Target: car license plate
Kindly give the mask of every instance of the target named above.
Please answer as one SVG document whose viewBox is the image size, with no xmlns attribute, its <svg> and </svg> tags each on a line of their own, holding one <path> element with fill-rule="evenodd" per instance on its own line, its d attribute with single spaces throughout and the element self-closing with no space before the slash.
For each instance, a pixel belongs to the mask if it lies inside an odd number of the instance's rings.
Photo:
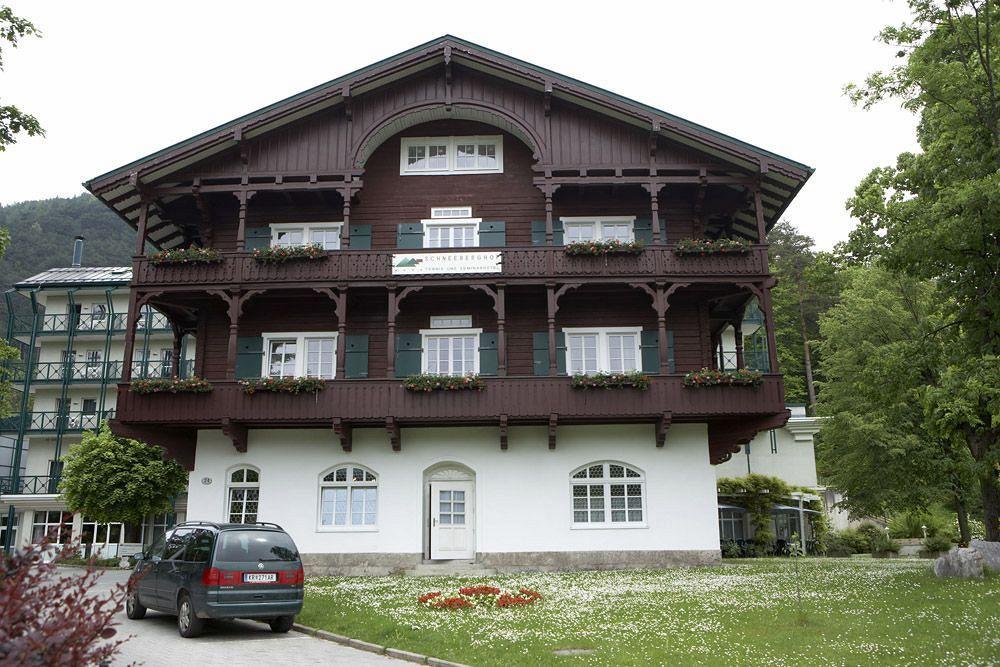
<svg viewBox="0 0 1000 667">
<path fill-rule="evenodd" d="M 277 581 L 277 573 L 243 573 L 243 583 L 272 583 Z"/>
</svg>

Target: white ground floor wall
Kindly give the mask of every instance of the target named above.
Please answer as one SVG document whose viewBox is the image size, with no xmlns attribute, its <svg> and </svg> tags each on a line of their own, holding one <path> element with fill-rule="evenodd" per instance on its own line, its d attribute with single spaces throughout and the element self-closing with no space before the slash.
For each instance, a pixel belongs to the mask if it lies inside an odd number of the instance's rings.
<svg viewBox="0 0 1000 667">
<path fill-rule="evenodd" d="M 247 465 L 259 471 L 257 520 L 279 523 L 292 535 L 312 572 L 395 570 L 431 557 L 430 481 L 455 475 L 470 481 L 470 524 L 475 559 L 487 565 L 513 569 L 676 565 L 715 562 L 720 558 L 715 473 L 709 459 L 705 424 L 676 424 L 670 429 L 664 448 L 656 448 L 653 425 L 559 426 L 556 449 L 550 451 L 545 427 L 510 427 L 507 451 L 501 450 L 496 427 L 403 428 L 401 452 L 393 452 L 383 429 L 355 429 L 352 452 L 344 452 L 331 430 L 250 430 L 247 453 L 236 453 L 230 440 L 218 431 L 199 431 L 195 467 L 190 475 L 187 514 L 190 520 L 228 521 L 229 480 L 234 469 Z M 643 521 L 630 525 L 594 527 L 574 524 L 571 475 L 582 466 L 603 461 L 621 462 L 643 474 Z M 377 517 L 373 525 L 350 529 L 323 527 L 320 518 L 320 479 L 343 464 L 362 465 L 377 476 Z"/>
</svg>

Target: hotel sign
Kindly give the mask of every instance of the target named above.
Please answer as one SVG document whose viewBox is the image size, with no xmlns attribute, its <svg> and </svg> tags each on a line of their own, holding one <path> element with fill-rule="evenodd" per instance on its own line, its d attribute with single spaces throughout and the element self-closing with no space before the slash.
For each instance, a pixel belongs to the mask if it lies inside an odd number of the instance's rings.
<svg viewBox="0 0 1000 667">
<path fill-rule="evenodd" d="M 450 252 L 418 253 L 408 254 L 404 253 L 392 254 L 392 275 L 422 275 L 500 273 L 502 269 L 501 252 L 473 252 Z"/>
</svg>

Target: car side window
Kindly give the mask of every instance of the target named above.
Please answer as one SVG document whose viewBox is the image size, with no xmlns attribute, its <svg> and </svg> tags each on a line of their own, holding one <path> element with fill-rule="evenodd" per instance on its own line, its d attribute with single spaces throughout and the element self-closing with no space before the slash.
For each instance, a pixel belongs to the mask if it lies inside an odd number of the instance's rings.
<svg viewBox="0 0 1000 667">
<path fill-rule="evenodd" d="M 190 536 L 185 560 L 193 562 L 202 563 L 208 562 L 214 546 L 214 534 L 211 530 L 205 529 L 195 529 Z"/>
<path fill-rule="evenodd" d="M 163 558 L 164 560 L 181 561 L 185 560 L 185 553 L 193 531 L 190 529 L 178 529 L 169 534 L 166 540 L 165 548 Z"/>
<path fill-rule="evenodd" d="M 151 559 L 158 558 L 162 558 L 165 546 L 165 534 L 159 534 L 146 551 L 147 556 Z"/>
</svg>

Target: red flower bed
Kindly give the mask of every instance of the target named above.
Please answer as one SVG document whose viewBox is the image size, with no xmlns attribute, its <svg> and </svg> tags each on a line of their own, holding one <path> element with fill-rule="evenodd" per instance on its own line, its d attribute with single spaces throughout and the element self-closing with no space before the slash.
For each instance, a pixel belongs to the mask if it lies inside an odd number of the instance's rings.
<svg viewBox="0 0 1000 667">
<path fill-rule="evenodd" d="M 435 598 L 440 596 L 442 594 L 439 592 L 430 592 L 425 594 L 418 597 L 418 602 L 421 604 L 425 604 Z"/>
<path fill-rule="evenodd" d="M 507 608 L 528 606 L 542 599 L 542 594 L 527 588 L 520 588 L 518 593 L 504 592 L 499 588 L 487 585 L 465 586 L 458 590 L 458 595 L 449 597 L 443 597 L 440 591 L 426 593 L 416 598 L 419 604 L 432 609 L 446 609 L 457 610 L 480 606 Z"/>
<path fill-rule="evenodd" d="M 501 592 L 499 588 L 486 585 L 479 585 L 481 586 L 464 587 L 459 589 L 459 594 L 466 596 L 495 596 L 500 595 Z"/>
<path fill-rule="evenodd" d="M 454 610 L 473 607 L 475 603 L 465 598 L 456 596 L 433 601 L 429 604 L 432 608 L 443 609 L 445 608 Z"/>
</svg>

